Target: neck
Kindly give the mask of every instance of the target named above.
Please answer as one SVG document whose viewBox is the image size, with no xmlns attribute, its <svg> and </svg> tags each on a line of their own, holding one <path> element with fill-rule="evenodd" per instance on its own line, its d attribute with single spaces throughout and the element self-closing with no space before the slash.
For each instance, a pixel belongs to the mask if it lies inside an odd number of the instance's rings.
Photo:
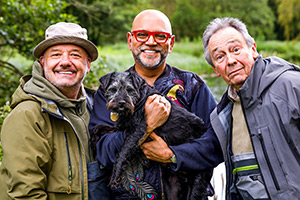
<svg viewBox="0 0 300 200">
<path fill-rule="evenodd" d="M 70 88 L 59 88 L 59 89 L 62 93 L 63 94 L 69 99 L 74 99 L 74 100 L 78 99 L 78 96 L 80 92 L 80 87 L 76 89 Z"/>
<path fill-rule="evenodd" d="M 138 74 L 147 82 L 147 84 L 153 87 L 154 85 L 154 83 L 159 76 L 164 72 L 165 68 L 165 64 L 163 64 L 158 67 L 153 69 L 154 68 L 146 68 L 142 66 L 141 66 L 136 63 L 135 65 L 135 69 Z"/>
</svg>

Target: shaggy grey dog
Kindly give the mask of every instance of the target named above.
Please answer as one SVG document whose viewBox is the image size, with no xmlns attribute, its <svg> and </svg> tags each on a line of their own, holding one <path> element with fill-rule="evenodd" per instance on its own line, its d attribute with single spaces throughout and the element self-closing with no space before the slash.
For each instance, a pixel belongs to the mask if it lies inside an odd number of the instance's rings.
<svg viewBox="0 0 300 200">
<path fill-rule="evenodd" d="M 107 100 L 106 108 L 112 112 L 111 118 L 116 122 L 116 127 L 109 127 L 100 124 L 95 127 L 93 136 L 95 144 L 101 135 L 111 131 L 120 130 L 126 133 L 124 144 L 115 161 L 110 182 L 110 187 L 115 188 L 121 185 L 125 190 L 142 199 L 149 199 L 149 194 L 153 194 L 152 199 L 156 199 L 156 190 L 149 184 L 143 180 L 144 169 L 146 168 L 149 162 L 137 145 L 145 140 L 145 131 L 147 126 L 144 107 L 147 97 L 153 94 L 159 94 L 156 90 L 150 87 L 145 81 L 135 73 L 123 72 L 118 73 L 112 72 L 100 78 L 100 86 L 105 93 Z M 206 199 L 207 196 L 213 195 L 213 190 L 210 184 L 210 179 L 212 174 L 212 170 L 198 172 L 192 171 L 185 171 L 175 172 L 170 169 L 167 164 L 162 164 L 162 179 L 165 191 L 166 199 L 171 200 L 184 199 L 188 200 L 201 199 Z M 171 111 L 168 119 L 164 125 L 154 130 L 156 134 L 163 138 L 168 145 L 177 145 L 188 142 L 200 137 L 206 130 L 205 123 L 199 117 L 183 108 L 167 98 L 171 105 Z"/>
</svg>

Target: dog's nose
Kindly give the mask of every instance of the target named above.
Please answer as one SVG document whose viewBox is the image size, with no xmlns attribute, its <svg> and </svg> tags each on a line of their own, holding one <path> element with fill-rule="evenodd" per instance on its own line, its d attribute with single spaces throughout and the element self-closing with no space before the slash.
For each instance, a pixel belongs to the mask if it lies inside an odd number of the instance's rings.
<svg viewBox="0 0 300 200">
<path fill-rule="evenodd" d="M 121 108 L 122 107 L 124 106 L 126 102 L 123 100 L 122 100 L 118 102 L 118 104 Z"/>
</svg>

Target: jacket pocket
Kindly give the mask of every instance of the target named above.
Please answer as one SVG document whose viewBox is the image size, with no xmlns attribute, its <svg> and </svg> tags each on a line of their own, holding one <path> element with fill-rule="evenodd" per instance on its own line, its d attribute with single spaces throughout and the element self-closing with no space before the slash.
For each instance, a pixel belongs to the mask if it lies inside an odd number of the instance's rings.
<svg viewBox="0 0 300 200">
<path fill-rule="evenodd" d="M 287 185 L 286 177 L 284 175 L 282 168 L 280 164 L 280 161 L 277 155 L 276 149 L 276 145 L 274 143 L 268 127 L 267 126 L 265 127 L 259 128 L 257 134 L 253 137 L 255 152 L 262 175 L 267 188 L 272 188 L 278 191 L 282 189 L 283 186 Z"/>
<path fill-rule="evenodd" d="M 48 176 L 47 193 L 67 194 L 80 193 L 81 191 L 80 187 L 80 183 L 78 179 L 80 177 L 78 168 L 79 158 L 76 158 L 77 146 L 72 145 L 72 138 L 70 139 L 67 132 L 57 132 L 55 135 L 55 140 L 59 140 L 59 142 L 54 142 L 52 159 L 53 157 L 52 167 Z"/>
<path fill-rule="evenodd" d="M 260 170 L 258 167 L 256 159 L 254 155 L 254 153 L 244 153 L 246 154 L 234 155 L 231 158 L 233 163 L 235 167 L 233 171 L 234 185 L 239 192 L 243 199 L 252 200 L 269 200 L 268 195 L 265 188 L 265 185 L 262 179 L 261 175 Z M 230 188 L 234 188 L 233 186 Z M 233 192 L 236 190 L 232 190 Z"/>
</svg>

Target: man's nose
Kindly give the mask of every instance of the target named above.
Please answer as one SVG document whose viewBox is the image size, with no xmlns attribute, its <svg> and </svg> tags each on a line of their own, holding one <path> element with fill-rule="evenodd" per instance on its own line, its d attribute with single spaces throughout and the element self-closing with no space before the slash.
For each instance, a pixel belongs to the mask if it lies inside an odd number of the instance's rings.
<svg viewBox="0 0 300 200">
<path fill-rule="evenodd" d="M 234 55 L 229 54 L 228 53 L 227 58 L 228 65 L 233 65 L 237 63 L 237 62 Z"/>
<path fill-rule="evenodd" d="M 154 35 L 150 35 L 148 41 L 147 40 L 146 44 L 157 44 L 155 40 Z"/>
<path fill-rule="evenodd" d="M 63 53 L 61 57 L 61 64 L 64 65 L 70 65 L 71 60 L 69 54 L 65 53 Z"/>
</svg>

